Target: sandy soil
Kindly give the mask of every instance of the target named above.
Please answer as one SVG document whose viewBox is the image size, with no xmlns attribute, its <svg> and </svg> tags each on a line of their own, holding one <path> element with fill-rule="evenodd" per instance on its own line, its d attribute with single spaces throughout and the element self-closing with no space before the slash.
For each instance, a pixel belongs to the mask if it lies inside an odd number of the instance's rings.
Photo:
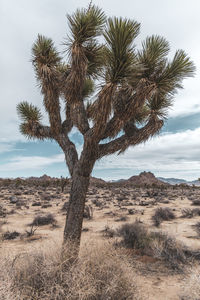
<svg viewBox="0 0 200 300">
<path fill-rule="evenodd" d="M 107 227 L 115 229 L 126 222 L 130 223 L 138 219 L 145 224 L 152 230 L 158 230 L 166 232 L 175 237 L 189 247 L 196 250 L 200 249 L 200 238 L 198 237 L 193 225 L 200 221 L 200 217 L 185 218 L 181 217 L 183 209 L 193 209 L 199 207 L 192 205 L 192 200 L 200 199 L 200 190 L 196 189 L 185 190 L 169 188 L 165 190 L 134 188 L 101 188 L 91 187 L 89 190 L 86 204 L 92 207 L 93 211 L 93 219 L 84 219 L 82 238 L 82 247 L 89 241 L 101 240 L 103 242 L 105 238 L 101 232 Z M 0 255 L 9 254 L 14 256 L 18 253 L 30 251 L 34 245 L 38 245 L 42 246 L 47 240 L 55 240 L 57 244 L 62 242 L 64 222 L 65 223 L 65 213 L 62 209 L 64 203 L 69 200 L 69 195 L 68 191 L 61 193 L 57 188 L 34 188 L 26 187 L 9 189 L 5 187 L 0 190 L 0 211 L 4 210 L 5 214 L 0 216 L 0 234 L 10 231 L 16 231 L 20 232 L 21 236 L 12 240 L 4 240 L 0 242 Z M 137 284 L 140 288 L 143 294 L 143 299 L 158 300 L 175 300 L 180 298 L 185 278 L 188 274 L 176 274 L 169 271 L 156 260 L 144 256 L 139 258 L 134 259 L 133 265 L 138 276 Z M 55 226 L 49 225 L 39 226 L 32 237 L 27 237 L 26 230 L 30 230 L 30 224 L 36 215 L 44 215 L 52 212 L 57 222 Z M 164 221 L 158 229 L 153 225 L 151 217 L 157 207 L 169 207 L 174 211 L 176 218 L 171 221 Z M 31 206 L 36 202 L 41 202 L 41 205 L 50 204 L 51 206 L 43 209 L 42 206 Z M 120 217 L 126 217 L 127 221 L 121 221 Z M 12 204 L 13 198 L 18 201 Z"/>
</svg>

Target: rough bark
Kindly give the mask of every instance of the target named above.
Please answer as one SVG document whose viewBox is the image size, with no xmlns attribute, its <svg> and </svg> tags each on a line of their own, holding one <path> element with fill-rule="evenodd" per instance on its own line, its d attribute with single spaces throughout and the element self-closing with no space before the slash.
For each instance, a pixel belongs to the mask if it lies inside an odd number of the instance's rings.
<svg viewBox="0 0 200 300">
<path fill-rule="evenodd" d="M 66 219 L 65 227 L 64 232 L 64 244 L 71 245 L 77 245 L 74 248 L 76 253 L 75 257 L 78 252 L 79 248 L 81 235 L 83 219 L 84 210 L 85 206 L 86 194 L 88 190 L 90 178 L 91 173 L 95 162 L 97 157 L 97 143 L 94 142 L 89 133 L 88 136 L 85 136 L 85 140 L 83 150 L 79 160 L 76 163 L 73 170 L 72 178 L 72 182 L 70 196 L 68 211 Z"/>
<path fill-rule="evenodd" d="M 81 167 L 78 162 L 73 173 L 72 179 L 72 183 L 70 197 L 68 210 L 65 227 L 64 232 L 64 242 L 71 241 L 78 244 L 80 243 L 81 232 L 82 228 L 83 216 L 85 204 L 87 190 L 88 190 L 90 176 L 85 177 L 82 171 L 83 171 Z"/>
</svg>

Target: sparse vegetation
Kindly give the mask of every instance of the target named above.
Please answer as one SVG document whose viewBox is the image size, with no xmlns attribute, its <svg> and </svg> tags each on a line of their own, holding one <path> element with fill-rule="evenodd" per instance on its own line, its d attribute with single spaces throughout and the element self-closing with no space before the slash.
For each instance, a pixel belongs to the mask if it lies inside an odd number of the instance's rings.
<svg viewBox="0 0 200 300">
<path fill-rule="evenodd" d="M 148 288 L 148 296 L 156 300 L 162 299 L 162 292 L 173 292 L 179 294 L 179 287 L 191 266 L 194 271 L 200 260 L 200 254 L 198 250 L 200 243 L 199 235 L 197 231 L 200 211 L 199 207 L 191 206 L 192 200 L 199 198 L 200 189 L 188 188 L 182 192 L 182 188 L 169 186 L 163 190 L 159 187 L 135 187 L 124 184 L 123 188 L 111 183 L 108 190 L 106 184 L 99 189 L 91 182 L 87 196 L 87 206 L 92 206 L 94 213 L 94 219 L 85 218 L 82 231 L 84 236 L 81 246 L 80 258 L 83 259 L 83 250 L 86 257 L 92 255 L 95 243 L 102 243 L 99 251 L 104 248 L 103 244 L 109 245 L 110 256 L 117 255 L 121 262 L 128 262 L 128 272 L 133 275 L 129 282 L 138 282 L 140 292 L 145 292 L 139 299 L 145 299 L 145 294 Z M 16 279 L 12 277 L 21 266 L 24 272 L 24 265 L 34 262 L 34 256 L 41 255 L 41 271 L 43 275 L 34 275 L 34 279 L 39 278 L 44 281 L 43 276 L 48 276 L 47 271 L 42 271 L 46 265 L 43 260 L 49 259 L 48 252 L 55 249 L 49 249 L 44 245 L 51 244 L 56 249 L 61 244 L 62 234 L 61 229 L 50 224 L 43 227 L 38 226 L 26 227 L 36 216 L 46 216 L 51 212 L 59 224 L 63 224 L 69 201 L 68 195 L 60 193 L 60 186 L 54 185 L 49 179 L 48 190 L 45 186 L 24 185 L 16 186 L 9 183 L 9 187 L 1 186 L 0 194 L 1 206 L 6 213 L 6 217 L 0 215 L 0 230 L 1 235 L 0 256 L 6 255 L 13 256 L 11 273 L 5 268 L 0 271 L 0 279 L 3 283 L 2 272 L 7 272 L 5 284 L 0 286 L 0 300 L 23 299 L 21 295 L 23 287 L 18 288 Z M 176 209 L 173 213 L 177 215 L 177 220 L 172 220 L 161 227 L 155 228 L 156 232 L 152 231 L 151 217 L 158 206 L 164 208 L 168 205 L 162 202 L 163 198 L 169 200 L 170 206 Z M 53 282 L 52 287 L 56 284 L 55 295 L 58 296 L 58 290 L 61 294 L 66 292 L 66 287 L 57 278 L 57 274 L 63 274 L 55 271 L 55 282 L 51 279 L 53 275 L 47 278 L 48 283 Z M 87 292 L 81 290 L 80 299 L 88 294 L 88 290 L 94 290 L 94 285 L 89 281 L 88 277 L 84 277 L 87 282 L 82 286 L 88 288 Z M 4 240 L 2 235 L 8 231 L 11 233 L 16 230 L 20 232 L 19 236 L 11 240 Z M 127 225 L 125 229 L 127 245 L 125 245 L 123 236 L 118 233 L 118 227 L 120 230 L 122 224 Z M 9 201 L 12 195 L 20 196 L 16 204 Z M 59 243 L 50 244 L 54 236 L 58 237 Z M 119 202 L 115 199 L 120 195 L 128 198 Z M 16 209 L 17 203 L 24 203 L 20 211 Z M 141 201 L 147 202 L 149 206 L 139 207 Z M 52 266 L 58 269 L 62 266 L 59 261 Z M 32 206 L 32 202 L 41 202 L 41 206 Z M 115 269 L 111 269 L 109 277 L 113 277 Z M 39 300 L 40 296 L 31 296 L 35 300 Z M 40 245 L 44 247 L 43 251 L 37 249 Z M 77 294 L 79 281 L 75 284 Z M 183 238 L 187 247 L 180 242 Z M 172 236 L 172 232 L 176 234 L 177 240 Z M 131 225 L 136 219 L 138 224 Z M 42 207 L 46 205 L 53 205 L 47 208 Z M 2 297 L 3 289 L 6 297 Z M 130 233 L 126 228 L 131 227 Z M 80 264 L 79 271 L 83 272 Z M 111 289 L 111 285 L 104 288 Z M 183 194 L 184 200 L 180 201 Z M 131 243 L 127 238 L 132 238 Z M 38 292 L 35 287 L 33 292 Z M 60 255 L 59 249 L 56 255 Z M 45 289 L 47 283 L 43 283 Z M 26 299 L 32 299 L 28 295 Z M 40 293 L 44 292 L 41 287 Z M 174 284 L 173 290 L 170 286 Z M 75 292 L 74 298 L 78 296 Z M 162 228 L 166 233 L 161 232 Z M 11 295 L 14 289 L 15 294 Z M 13 210 L 14 214 L 9 214 Z M 3 260 L 8 263 L 8 259 Z M 129 224 L 126 223 L 127 217 Z M 88 276 L 92 277 L 91 272 Z M 49 294 L 45 297 L 48 299 Z M 27 294 L 27 286 L 25 289 Z"/>
<path fill-rule="evenodd" d="M 33 226 L 40 226 L 52 224 L 52 225 L 56 224 L 56 220 L 54 216 L 51 214 L 46 214 L 48 215 L 41 216 L 39 215 L 35 217 L 33 221 L 30 225 Z"/>
<path fill-rule="evenodd" d="M 120 245 L 140 251 L 140 254 L 144 254 L 155 257 L 163 261 L 171 268 L 178 271 L 182 270 L 185 264 L 189 263 L 189 258 L 191 258 L 191 253 L 187 252 L 187 248 L 179 242 L 174 238 L 164 233 L 160 232 L 151 232 L 141 223 L 137 219 L 137 221 L 131 224 L 124 224 L 117 230 L 117 234 L 122 237 L 122 241 L 118 244 Z"/>
<path fill-rule="evenodd" d="M 192 205 L 200 206 L 200 199 L 194 199 L 196 200 L 192 200 Z"/>
<path fill-rule="evenodd" d="M 0 275 L 2 287 L 0 289 L 0 299 L 10 299 L 15 300 L 19 299 L 70 300 L 91 300 L 95 299 L 99 300 L 108 299 L 112 300 L 137 299 L 137 290 L 134 281 L 135 274 L 126 260 L 119 255 L 111 246 L 104 243 L 103 245 L 94 247 L 88 247 L 81 255 L 79 259 L 71 265 L 67 265 L 66 260 L 62 261 L 60 252 L 54 244 L 45 248 L 45 253 L 37 250 L 30 254 L 15 257 L 13 261 L 2 261 Z M 13 297 L 9 298 L 12 293 Z"/>
<path fill-rule="evenodd" d="M 121 237 L 122 237 L 122 241 L 121 244 L 128 248 L 139 249 L 143 252 L 147 251 L 148 248 L 149 250 L 150 242 L 151 242 L 150 237 L 147 230 L 144 225 L 140 223 L 141 222 L 137 220 L 136 222 L 129 224 L 128 223 L 123 225 L 117 230 L 117 234 Z"/>
<path fill-rule="evenodd" d="M 200 216 L 200 209 L 198 208 L 192 209 L 188 208 L 184 208 L 182 211 L 182 217 L 185 218 L 193 218 L 195 216 Z"/>
<path fill-rule="evenodd" d="M 20 233 L 16 231 L 8 231 L 2 234 L 2 239 L 5 240 L 11 240 L 15 239 L 20 236 Z"/>
<path fill-rule="evenodd" d="M 200 238 L 200 222 L 197 222 L 194 226 L 195 230 Z"/>
<path fill-rule="evenodd" d="M 154 225 L 158 227 L 161 223 L 163 221 L 167 221 L 175 219 L 175 215 L 171 209 L 170 208 L 166 208 L 160 207 L 156 209 L 154 215 L 153 214 L 152 218 Z"/>
</svg>

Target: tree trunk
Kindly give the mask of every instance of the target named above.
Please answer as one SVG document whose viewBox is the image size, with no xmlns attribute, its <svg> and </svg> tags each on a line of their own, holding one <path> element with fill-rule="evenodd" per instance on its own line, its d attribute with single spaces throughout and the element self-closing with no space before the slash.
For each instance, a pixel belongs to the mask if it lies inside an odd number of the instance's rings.
<svg viewBox="0 0 200 300">
<path fill-rule="evenodd" d="M 84 210 L 85 206 L 86 194 L 88 190 L 91 171 L 84 168 L 87 167 L 83 165 L 78 162 L 75 167 L 73 172 L 71 189 L 70 196 L 69 205 L 66 220 L 64 231 L 64 242 L 65 248 L 70 248 L 69 251 L 73 250 L 75 256 L 77 256 L 79 251 L 80 242 L 82 227 Z"/>
<path fill-rule="evenodd" d="M 84 210 L 85 206 L 86 194 L 88 190 L 90 178 L 91 173 L 96 160 L 97 154 L 97 143 L 91 140 L 91 135 L 88 135 L 85 139 L 82 153 L 79 160 L 75 164 L 73 169 L 71 190 L 68 210 L 66 220 L 64 231 L 64 247 L 63 247 L 68 254 L 72 255 L 76 258 L 78 257 L 81 235 L 83 219 Z"/>
</svg>

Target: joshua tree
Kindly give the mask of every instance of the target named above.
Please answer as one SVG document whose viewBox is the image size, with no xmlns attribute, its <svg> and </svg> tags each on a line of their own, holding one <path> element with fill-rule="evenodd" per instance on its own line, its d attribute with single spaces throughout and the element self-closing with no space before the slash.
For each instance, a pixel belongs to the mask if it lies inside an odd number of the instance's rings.
<svg viewBox="0 0 200 300">
<path fill-rule="evenodd" d="M 77 243 L 77 250 L 80 243 L 82 224 L 86 195 L 92 170 L 96 161 L 103 157 L 114 153 L 121 154 L 130 146 L 134 146 L 146 141 L 150 138 L 159 133 L 167 116 L 167 110 L 172 104 L 173 97 L 182 86 L 183 79 L 194 75 L 194 65 L 183 50 L 177 50 L 172 60 L 168 60 L 169 44 L 163 37 L 153 35 L 149 37 L 142 43 L 141 50 L 137 50 L 133 44 L 139 32 L 140 24 L 132 20 L 114 17 L 106 19 L 105 14 L 97 7 L 91 5 L 87 8 L 78 10 L 71 16 L 67 15 L 70 33 L 65 44 L 68 56 L 67 62 L 60 56 L 51 39 L 39 35 L 32 49 L 32 61 L 43 97 L 43 103 L 49 118 L 49 126 L 44 126 L 41 121 L 42 117 L 40 110 L 35 106 L 22 101 L 17 107 L 18 114 L 22 121 L 20 127 L 21 133 L 30 138 L 43 140 L 48 139 L 56 141 L 63 150 L 67 166 L 72 179 L 69 207 L 64 232 L 64 242 L 72 241 Z M 74 126 L 82 135 L 84 139 L 82 153 L 78 156 L 75 144 L 70 139 L 70 132 Z M 65 102 L 65 118 L 61 117 L 60 100 Z"/>
</svg>

